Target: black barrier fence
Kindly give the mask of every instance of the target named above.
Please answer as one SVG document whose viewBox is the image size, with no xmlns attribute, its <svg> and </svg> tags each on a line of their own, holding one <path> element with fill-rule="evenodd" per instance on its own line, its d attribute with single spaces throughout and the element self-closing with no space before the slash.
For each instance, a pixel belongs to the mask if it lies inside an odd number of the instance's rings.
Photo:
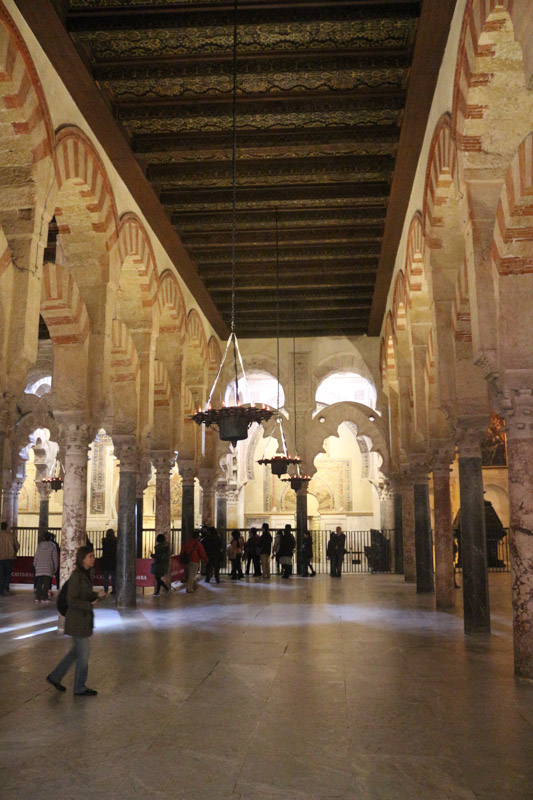
<svg viewBox="0 0 533 800">
<path fill-rule="evenodd" d="M 351 574 L 364 573 L 385 573 L 393 570 L 391 551 L 394 530 L 356 530 L 344 531 L 346 538 L 343 572 Z M 487 562 L 489 572 L 510 572 L 509 529 L 504 529 L 505 535 L 498 539 L 487 539 Z M 329 561 L 327 557 L 327 546 L 331 533 L 328 529 L 311 531 L 313 540 L 313 568 L 320 574 L 329 574 Z M 20 545 L 19 556 L 34 556 L 38 540 L 38 527 L 19 527 L 16 531 Z M 155 546 L 155 529 L 143 529 L 143 539 L 142 558 L 150 558 Z M 105 530 L 88 530 L 87 535 L 94 548 L 97 558 L 101 555 Z M 231 538 L 232 529 L 220 531 L 222 541 L 223 559 L 221 570 L 225 574 L 231 571 L 231 565 L 226 556 L 226 548 Z M 181 529 L 174 527 L 171 531 L 171 553 L 179 553 L 181 546 Z M 61 546 L 61 528 L 49 528 L 50 532 L 55 534 L 57 542 Z M 462 570 L 460 547 L 456 567 L 458 571 Z M 249 529 L 239 529 L 246 541 Z M 246 560 L 243 555 L 243 568 L 246 569 Z M 294 557 L 294 569 L 296 569 L 296 551 Z M 275 560 L 272 572 L 276 573 Z M 276 531 L 271 530 L 273 537 Z M 253 565 L 249 570 L 253 573 Z M 296 538 L 296 531 L 292 531 Z"/>
</svg>

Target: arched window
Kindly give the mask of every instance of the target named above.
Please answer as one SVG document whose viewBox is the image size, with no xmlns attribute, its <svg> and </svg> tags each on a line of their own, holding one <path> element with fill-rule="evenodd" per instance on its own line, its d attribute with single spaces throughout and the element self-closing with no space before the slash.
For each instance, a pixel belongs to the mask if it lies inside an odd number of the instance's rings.
<svg viewBox="0 0 533 800">
<path fill-rule="evenodd" d="M 25 390 L 25 393 L 34 394 L 40 397 L 41 396 L 51 391 L 52 383 L 52 376 L 44 376 L 33 382 L 28 384 Z"/>
<path fill-rule="evenodd" d="M 264 404 L 276 409 L 278 386 L 277 379 L 268 372 L 259 370 L 252 370 L 246 373 L 246 381 L 251 398 L 251 401 L 257 404 Z M 233 382 L 226 387 L 225 400 L 226 405 L 235 405 L 235 386 Z M 243 393 L 242 376 L 239 376 L 239 403 L 248 402 L 249 398 Z M 280 409 L 285 405 L 285 397 L 283 389 L 280 383 L 279 396 Z"/>
<path fill-rule="evenodd" d="M 356 402 L 369 407 L 375 410 L 377 397 L 375 387 L 369 380 L 358 374 L 350 372 L 340 372 L 331 375 L 324 379 L 317 389 L 315 400 L 320 406 L 329 405 L 339 402 Z"/>
</svg>

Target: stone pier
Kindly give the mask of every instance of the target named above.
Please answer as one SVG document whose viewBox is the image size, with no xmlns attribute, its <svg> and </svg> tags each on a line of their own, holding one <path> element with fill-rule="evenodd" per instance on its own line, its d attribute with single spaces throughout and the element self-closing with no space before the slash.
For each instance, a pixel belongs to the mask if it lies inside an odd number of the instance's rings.
<svg viewBox="0 0 533 800">
<path fill-rule="evenodd" d="M 195 470 L 194 463 L 189 461 L 178 461 L 179 470 L 182 480 L 182 524 L 181 541 L 182 545 L 191 538 L 194 530 L 194 488 Z"/>
<path fill-rule="evenodd" d="M 117 607 L 123 609 L 136 607 L 136 475 L 138 464 L 138 456 L 135 435 L 114 435 L 113 439 L 115 454 L 119 460 L 119 477 L 117 543 Z"/>
<path fill-rule="evenodd" d="M 433 465 L 432 471 L 433 475 L 435 537 L 436 605 L 438 609 L 454 608 L 455 602 L 452 518 L 450 488 L 450 469 L 449 462 L 446 458 L 444 461 Z"/>
<path fill-rule="evenodd" d="M 416 581 L 415 536 L 415 524 L 414 493 L 413 484 L 406 480 L 402 482 L 401 490 L 402 502 L 402 518 L 404 578 L 406 582 L 413 583 Z"/>
<path fill-rule="evenodd" d="M 87 425 L 77 421 L 67 413 L 56 413 L 56 418 L 59 423 L 64 455 L 64 471 L 61 548 L 60 581 L 61 585 L 66 581 L 74 569 L 77 549 L 86 544 L 87 471 L 89 436 Z"/>
<path fill-rule="evenodd" d="M 433 563 L 433 548 L 429 500 L 429 491 L 427 473 L 417 475 L 414 487 L 415 543 L 416 565 L 416 579 L 417 593 L 430 593 L 434 591 Z"/>
</svg>

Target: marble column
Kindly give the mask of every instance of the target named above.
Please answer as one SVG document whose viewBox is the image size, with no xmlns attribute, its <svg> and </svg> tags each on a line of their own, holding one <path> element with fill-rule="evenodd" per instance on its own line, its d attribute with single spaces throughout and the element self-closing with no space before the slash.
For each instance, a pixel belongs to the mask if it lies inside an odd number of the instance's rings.
<svg viewBox="0 0 533 800">
<path fill-rule="evenodd" d="M 415 522 L 414 495 L 413 484 L 406 480 L 402 485 L 401 496 L 402 494 L 402 517 L 403 551 L 404 578 L 406 582 L 413 583 L 416 581 L 415 537 Z"/>
<path fill-rule="evenodd" d="M 143 558 L 143 533 L 144 511 L 144 492 L 151 476 L 151 462 L 147 459 L 141 456 L 139 460 L 138 470 L 136 476 L 136 550 L 137 558 Z"/>
<path fill-rule="evenodd" d="M 395 532 L 394 545 L 394 558 L 395 574 L 403 574 L 404 568 L 403 545 L 402 504 L 402 495 L 400 491 L 395 491 L 394 498 L 394 528 Z"/>
<path fill-rule="evenodd" d="M 479 428 L 461 429 L 458 434 L 459 458 L 460 514 L 463 596 L 464 606 L 464 629 L 466 634 L 479 634 L 490 633 L 490 609 L 488 587 L 485 522 L 480 435 Z"/>
<path fill-rule="evenodd" d="M 219 481 L 216 485 L 216 524 L 217 528 L 222 535 L 225 531 L 227 527 L 227 510 L 226 487 L 226 481 Z"/>
<path fill-rule="evenodd" d="M 69 578 L 75 566 L 76 555 L 78 548 L 86 544 L 87 471 L 89 438 L 88 427 L 83 423 L 69 418 L 70 414 L 56 413 L 56 420 L 59 416 L 60 433 L 64 455 L 64 469 L 60 577 L 61 585 Z"/>
<path fill-rule="evenodd" d="M 143 518 L 144 514 L 143 503 L 143 494 L 136 496 L 136 554 L 137 558 L 143 558 Z"/>
<path fill-rule="evenodd" d="M 435 531 L 435 566 L 436 588 L 436 607 L 441 610 L 455 607 L 452 516 L 450 490 L 450 468 L 449 463 L 447 459 L 442 462 L 434 464 L 432 468 L 433 478 Z"/>
<path fill-rule="evenodd" d="M 210 526 L 214 524 L 214 513 L 215 485 L 213 471 L 212 469 L 201 468 L 199 472 L 199 479 L 203 494 L 202 505 L 202 522 L 205 524 Z"/>
<path fill-rule="evenodd" d="M 6 432 L 0 428 L 0 519 L 4 520 L 3 510 L 4 498 L 4 493 L 2 485 L 3 469 L 5 449 Z"/>
<path fill-rule="evenodd" d="M 505 391 L 503 411 L 506 419 L 507 435 L 508 472 L 510 507 L 510 542 L 513 621 L 514 664 L 515 675 L 520 678 L 533 679 L 533 468 L 533 393 L 529 390 Z"/>
<path fill-rule="evenodd" d="M 308 497 L 307 486 L 303 486 L 296 493 L 297 508 L 296 519 L 296 537 L 297 573 L 301 575 L 302 569 L 302 557 L 301 553 L 304 535 L 306 533 L 308 525 Z"/>
<path fill-rule="evenodd" d="M 170 475 L 174 459 L 168 451 L 152 451 L 152 462 L 156 470 L 155 511 L 155 535 L 164 534 L 166 540 L 170 542 L 171 536 L 171 504 L 170 481 Z"/>
<path fill-rule="evenodd" d="M 51 486 L 41 480 L 36 480 L 35 482 L 38 494 L 40 499 L 39 510 L 38 537 L 38 541 L 44 540 L 44 535 L 49 527 L 49 500 L 51 493 Z"/>
<path fill-rule="evenodd" d="M 114 435 L 113 440 L 115 454 L 119 460 L 118 524 L 117 529 L 117 608 L 136 608 L 136 475 L 138 464 L 138 456 L 135 435 Z"/>
<path fill-rule="evenodd" d="M 182 524 L 181 541 L 182 545 L 191 538 L 194 530 L 194 490 L 195 468 L 193 462 L 185 461 L 179 461 L 179 470 L 182 480 Z"/>
<path fill-rule="evenodd" d="M 433 564 L 433 549 L 429 498 L 429 491 L 427 474 L 417 475 L 413 488 L 414 498 L 415 530 L 416 583 L 417 593 L 432 593 L 434 589 Z"/>
</svg>

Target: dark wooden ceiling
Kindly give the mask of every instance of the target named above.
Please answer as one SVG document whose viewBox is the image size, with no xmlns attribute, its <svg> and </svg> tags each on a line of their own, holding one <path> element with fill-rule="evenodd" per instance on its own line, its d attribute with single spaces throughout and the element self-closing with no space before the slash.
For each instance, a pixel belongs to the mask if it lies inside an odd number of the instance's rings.
<svg viewBox="0 0 533 800">
<path fill-rule="evenodd" d="M 420 0 L 238 0 L 236 333 L 241 337 L 276 336 L 276 269 L 275 218 L 278 214 L 280 282 L 280 335 L 356 335 L 368 332 L 379 265 L 384 260 L 383 243 L 391 187 L 398 164 L 398 146 L 422 4 Z M 231 162 L 233 3 L 222 0 L 151 0 L 53 0 L 64 25 L 128 141 L 222 317 L 229 323 L 231 302 L 232 166 Z M 402 188 L 410 190 L 416 162 L 410 154 L 410 171 Z M 443 44 L 424 56 L 428 64 L 441 56 Z M 456 0 L 437 0 L 446 7 L 449 18 Z M 16 0 L 24 12 L 32 3 Z M 434 18 L 434 26 L 443 27 L 442 19 Z"/>
</svg>

